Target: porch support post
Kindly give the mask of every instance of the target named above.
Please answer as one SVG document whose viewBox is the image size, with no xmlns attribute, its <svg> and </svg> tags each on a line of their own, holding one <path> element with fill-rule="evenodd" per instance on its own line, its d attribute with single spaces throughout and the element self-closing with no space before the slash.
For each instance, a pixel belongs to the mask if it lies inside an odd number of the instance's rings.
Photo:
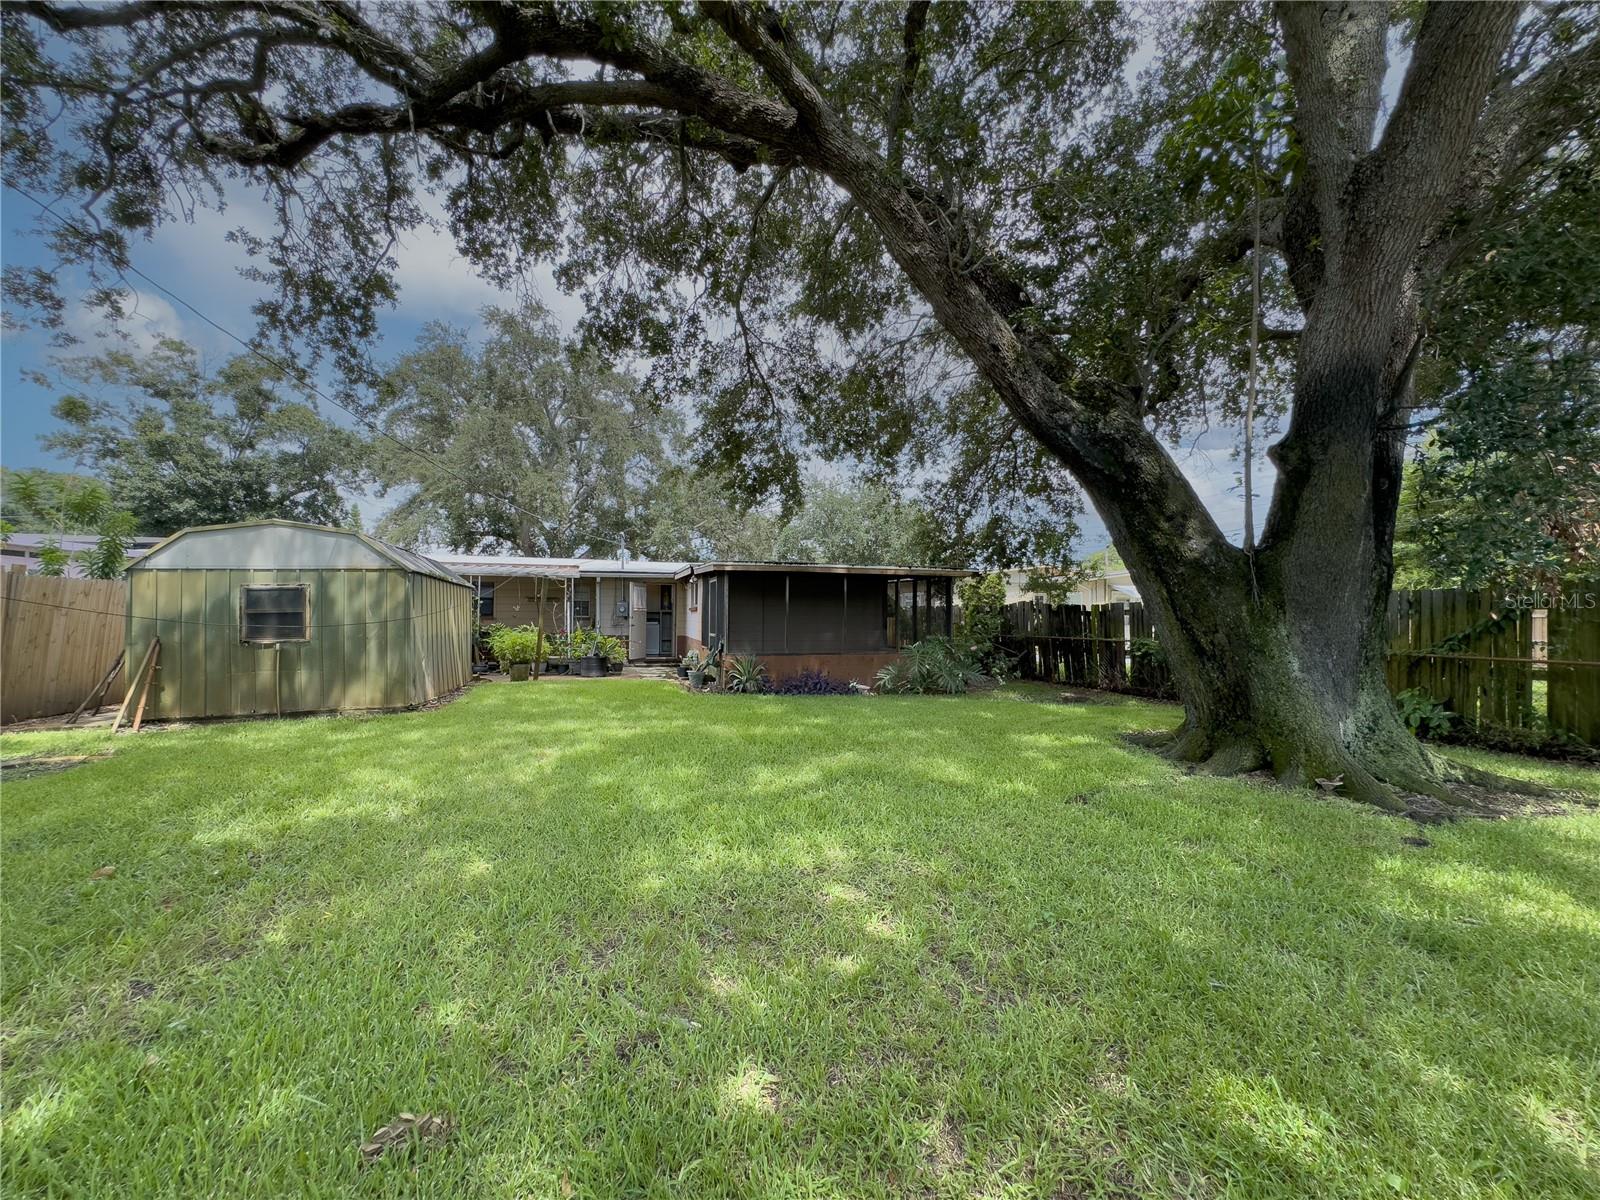
<svg viewBox="0 0 1600 1200">
<path fill-rule="evenodd" d="M 790 575 L 786 573 L 784 577 L 785 591 L 784 619 L 782 644 L 785 654 L 789 650 L 788 637 L 790 614 Z"/>
<path fill-rule="evenodd" d="M 841 627 L 840 652 L 844 651 L 847 643 L 848 613 L 849 575 L 846 573 L 842 575 L 843 583 L 841 619 Z"/>
</svg>

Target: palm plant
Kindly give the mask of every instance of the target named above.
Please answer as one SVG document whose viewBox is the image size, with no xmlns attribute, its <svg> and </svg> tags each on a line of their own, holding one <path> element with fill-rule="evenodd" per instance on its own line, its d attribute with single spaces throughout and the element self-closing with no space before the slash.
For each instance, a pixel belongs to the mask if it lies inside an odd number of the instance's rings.
<svg viewBox="0 0 1600 1200">
<path fill-rule="evenodd" d="M 755 694 L 766 690 L 768 680 L 765 666 L 753 655 L 743 655 L 733 659 L 727 671 L 726 686 L 729 691 L 746 694 Z"/>
</svg>

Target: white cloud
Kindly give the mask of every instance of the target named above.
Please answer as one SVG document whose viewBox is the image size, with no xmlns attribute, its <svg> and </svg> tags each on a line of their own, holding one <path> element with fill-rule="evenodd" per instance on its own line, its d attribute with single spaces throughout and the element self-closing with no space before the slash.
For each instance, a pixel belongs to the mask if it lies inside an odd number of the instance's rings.
<svg viewBox="0 0 1600 1200">
<path fill-rule="evenodd" d="M 71 305 L 65 318 L 66 331 L 89 345 L 111 341 L 118 342 L 139 353 L 149 353 L 163 337 L 185 339 L 188 331 L 174 306 L 161 296 L 147 291 L 129 289 L 124 292 L 122 319 L 114 321 L 102 310 L 81 299 Z"/>
<path fill-rule="evenodd" d="M 394 254 L 398 264 L 396 279 L 399 289 L 398 316 L 417 320 L 440 319 L 471 328 L 479 311 L 486 306 L 514 307 L 519 301 L 516 292 L 500 288 L 485 278 L 460 253 L 436 202 L 430 201 L 425 206 L 438 224 L 421 226 L 404 234 Z M 548 308 L 564 332 L 571 333 L 584 312 L 581 299 L 565 294 L 557 287 L 552 269 L 545 263 L 530 263 L 524 272 L 521 288 Z"/>
</svg>

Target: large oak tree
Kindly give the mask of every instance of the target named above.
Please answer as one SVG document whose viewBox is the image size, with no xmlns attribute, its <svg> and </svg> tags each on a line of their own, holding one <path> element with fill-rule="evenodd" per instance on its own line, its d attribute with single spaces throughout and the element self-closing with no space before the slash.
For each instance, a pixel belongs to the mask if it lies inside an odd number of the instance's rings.
<svg viewBox="0 0 1600 1200">
<path fill-rule="evenodd" d="M 124 231 L 149 227 L 231 171 L 267 184 L 284 226 L 282 237 L 253 242 L 278 290 L 264 315 L 330 346 L 357 372 L 374 305 L 388 298 L 393 238 L 424 215 L 418 192 L 440 196 L 462 249 L 491 274 L 510 275 L 528 256 L 549 255 L 592 302 L 587 335 L 672 362 L 705 389 L 704 415 L 728 465 L 756 489 L 795 475 L 795 428 L 811 448 L 932 462 L 927 430 L 953 429 L 965 447 L 946 458 L 968 510 L 990 503 L 987 486 L 1069 470 L 1102 514 L 1158 623 L 1188 715 L 1169 750 L 1220 772 L 1269 766 L 1285 779 L 1339 778 L 1347 794 L 1398 807 L 1396 789 L 1450 796 L 1442 770 L 1398 722 L 1384 685 L 1382 628 L 1414 366 L 1427 347 L 1422 300 L 1490 228 L 1506 229 L 1552 185 L 1552 163 L 1593 169 L 1597 51 L 1592 8 L 1565 5 L 1320 3 L 1167 11 L 1145 40 L 1166 48 L 1137 89 L 1124 82 L 1138 30 L 1112 5 L 459 4 L 422 8 L 264 1 L 244 5 L 8 6 L 8 168 L 26 184 L 82 194 L 105 225 L 60 234 L 65 256 L 125 253 Z M 1279 483 L 1258 543 L 1231 545 L 1168 453 L 1164 434 L 1212 414 L 1255 328 L 1239 268 L 1256 245 L 1266 252 L 1267 295 L 1287 298 L 1264 337 L 1290 381 L 1289 423 L 1272 450 Z M 1397 49 L 1408 59 L 1391 105 L 1383 83 Z M 710 322 L 684 321 L 685 279 Z M 983 385 L 965 386 L 947 348 Z"/>
</svg>

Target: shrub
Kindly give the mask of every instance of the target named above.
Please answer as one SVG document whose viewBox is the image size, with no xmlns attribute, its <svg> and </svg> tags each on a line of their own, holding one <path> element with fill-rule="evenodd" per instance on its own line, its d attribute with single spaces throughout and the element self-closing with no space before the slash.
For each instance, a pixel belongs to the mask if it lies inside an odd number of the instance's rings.
<svg viewBox="0 0 1600 1200">
<path fill-rule="evenodd" d="M 784 680 L 772 690 L 778 695 L 843 695 L 852 693 L 850 686 L 831 679 L 825 672 L 813 669 L 806 669 Z"/>
<path fill-rule="evenodd" d="M 1403 691 L 1394 697 L 1404 723 L 1418 738 L 1448 734 L 1455 716 L 1440 702 L 1435 699 L 1424 689 L 1413 688 Z"/>
<path fill-rule="evenodd" d="M 975 655 L 946 638 L 930 637 L 908 646 L 897 660 L 882 668 L 877 675 L 878 689 L 883 692 L 963 694 L 984 677 Z"/>
<path fill-rule="evenodd" d="M 733 659 L 726 672 L 725 686 L 729 691 L 746 694 L 755 694 L 767 690 L 768 679 L 764 665 L 754 655 L 744 655 Z"/>
<path fill-rule="evenodd" d="M 1589 745 L 1569 733 L 1542 728 L 1509 727 L 1490 723 L 1458 720 L 1447 731 L 1433 736 L 1433 740 L 1502 752 L 1600 765 L 1600 748 Z"/>
<path fill-rule="evenodd" d="M 627 657 L 627 639 L 614 636 L 599 634 L 594 629 L 579 628 L 568 634 L 558 634 L 548 638 L 551 653 L 557 657 L 579 658 L 594 655 L 600 655 L 615 663 L 625 661 Z"/>
<path fill-rule="evenodd" d="M 955 641 L 970 657 L 978 668 L 997 677 L 1004 675 L 1010 663 L 998 642 L 1004 630 L 1006 585 L 1004 576 L 999 571 L 962 580 L 957 586 L 957 595 L 961 610 L 960 620 L 955 632 Z"/>
<path fill-rule="evenodd" d="M 489 631 L 487 637 L 492 655 L 502 666 L 533 663 L 536 659 L 542 662 L 549 657 L 548 642 L 543 638 L 537 626 L 527 625 L 519 627 L 497 626 Z"/>
</svg>

